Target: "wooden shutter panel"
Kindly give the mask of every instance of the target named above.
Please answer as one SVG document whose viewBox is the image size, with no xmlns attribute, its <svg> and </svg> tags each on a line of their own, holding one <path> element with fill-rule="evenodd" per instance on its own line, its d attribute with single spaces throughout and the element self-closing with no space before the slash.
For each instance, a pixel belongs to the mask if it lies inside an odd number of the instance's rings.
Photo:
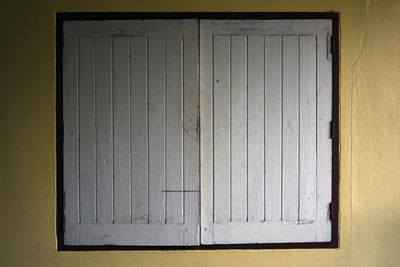
<svg viewBox="0 0 400 267">
<path fill-rule="evenodd" d="M 332 109 L 332 66 L 327 46 L 331 28 L 331 21 L 325 20 L 230 20 L 202 20 L 200 24 L 200 38 L 201 150 L 201 244 L 261 243 L 304 242 L 331 241 L 331 223 L 328 216 L 332 182 L 330 125 Z"/>
<path fill-rule="evenodd" d="M 64 154 L 65 222 L 65 245 L 199 245 L 198 174 L 198 133 L 197 129 L 198 103 L 198 22 L 193 20 L 132 20 L 128 21 L 73 21 L 64 23 L 63 76 Z"/>
</svg>

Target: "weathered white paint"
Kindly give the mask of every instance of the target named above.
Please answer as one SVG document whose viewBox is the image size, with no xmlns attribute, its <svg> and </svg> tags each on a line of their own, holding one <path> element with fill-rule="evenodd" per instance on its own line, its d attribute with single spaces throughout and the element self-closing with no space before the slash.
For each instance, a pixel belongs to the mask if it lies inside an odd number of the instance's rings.
<svg viewBox="0 0 400 267">
<path fill-rule="evenodd" d="M 247 130 L 248 142 L 248 169 L 247 173 L 248 201 L 248 222 L 260 222 L 264 220 L 264 154 L 265 156 L 264 147 L 264 90 L 264 41 L 262 36 L 256 36 L 250 35 L 248 38 L 248 66 L 247 70 L 248 80 L 247 84 L 248 100 L 248 126 Z M 220 168 L 217 164 L 214 168 Z"/>
<path fill-rule="evenodd" d="M 282 163 L 281 143 L 282 127 L 282 62 L 282 36 L 266 36 L 265 39 L 265 111 L 265 152 L 266 150 L 265 159 L 265 207 L 266 221 L 281 221 L 281 209 L 282 185 L 281 181 Z"/>
<path fill-rule="evenodd" d="M 327 37 L 332 23 L 321 20 L 285 20 L 263 21 L 255 20 L 243 21 L 205 20 L 200 22 L 201 70 L 200 80 L 201 112 L 201 244 L 308 242 L 329 241 L 331 223 L 327 217 L 331 186 L 331 142 L 329 135 L 329 123 L 331 119 L 331 64 L 327 59 Z M 246 201 L 243 206 L 243 197 Z"/>
<path fill-rule="evenodd" d="M 114 223 L 130 223 L 131 217 L 131 201 L 130 144 L 130 110 L 131 106 L 130 101 L 130 88 L 129 41 L 129 37 L 114 37 L 112 44 L 113 100 L 113 150 L 114 170 L 113 175 L 114 181 L 113 185 Z"/>
<path fill-rule="evenodd" d="M 200 54 L 198 49 L 197 20 L 151 20 L 147 21 L 114 21 L 66 22 L 64 26 L 64 141 L 66 244 L 89 245 L 113 244 L 124 245 L 199 245 L 199 155 L 201 155 L 201 244 L 329 241 L 331 224 L 328 217 L 328 206 L 331 199 L 331 144 L 329 126 L 331 118 L 331 63 L 327 57 L 327 38 L 331 25 L 329 21 L 318 20 L 284 21 L 280 20 L 268 21 L 200 21 Z M 201 106 L 201 153 L 199 149 L 199 125 L 198 118 L 199 102 Z M 198 100 L 199 54 L 201 87 Z"/>
<path fill-rule="evenodd" d="M 148 217 L 148 143 L 148 105 L 147 76 L 148 72 L 147 51 L 147 37 L 142 36 L 138 37 L 131 37 L 130 42 L 131 46 L 130 50 L 131 60 L 131 121 L 131 156 L 132 188 L 132 223 L 148 223 Z"/>
<path fill-rule="evenodd" d="M 183 130 L 182 126 L 183 122 L 183 65 L 183 56 L 182 52 L 183 46 L 182 38 L 179 36 L 168 36 L 165 41 L 166 61 L 165 65 L 166 93 L 166 131 L 166 189 L 183 190 Z M 183 223 L 183 192 L 166 193 L 166 223 Z"/>
<path fill-rule="evenodd" d="M 64 26 L 63 73 L 63 100 L 64 144 L 64 177 L 65 203 L 64 209 L 65 221 L 65 232 L 64 239 L 66 244 L 76 244 L 79 238 L 77 227 L 80 221 L 79 210 L 79 154 L 78 139 L 77 137 L 79 128 L 77 119 L 78 117 L 78 90 L 77 86 L 78 80 L 77 72 L 78 62 L 78 37 L 70 32 L 75 27 L 76 23 L 72 22 Z"/>
<path fill-rule="evenodd" d="M 149 198 L 149 221 L 151 224 L 156 223 L 165 223 L 165 193 L 162 191 L 166 189 L 165 184 L 165 109 L 165 53 L 164 46 L 165 39 L 163 35 L 149 37 L 148 51 L 149 65 L 149 84 L 148 90 L 149 96 L 148 101 L 149 123 Z"/>
<path fill-rule="evenodd" d="M 64 134 L 65 170 L 65 245 L 100 245 L 105 244 L 128 245 L 199 245 L 199 234 L 198 183 L 199 179 L 198 144 L 198 43 L 197 22 L 192 20 L 150 21 L 132 21 L 122 24 L 118 21 L 66 22 L 64 26 L 64 116 L 65 130 Z M 192 192 L 166 192 L 186 189 Z"/>
<path fill-rule="evenodd" d="M 326 21 L 321 23 L 321 27 L 317 32 L 317 59 L 316 59 L 318 68 L 317 83 L 317 168 L 317 180 L 316 184 L 317 190 L 316 198 L 318 227 L 317 232 L 317 240 L 330 240 L 331 226 L 328 209 L 332 198 L 331 182 L 326 181 L 331 178 L 332 172 L 332 139 L 330 139 L 330 123 L 332 119 L 332 91 L 330 90 L 332 81 L 332 62 L 326 56 L 328 52 L 320 48 L 325 48 L 327 43 L 329 43 L 326 39 L 329 35 L 325 29 L 331 29 L 331 21 Z"/>
<path fill-rule="evenodd" d="M 96 140 L 95 129 L 95 108 L 94 104 L 95 94 L 94 71 L 94 60 L 95 44 L 94 37 L 83 37 L 78 39 L 78 90 L 78 120 L 79 128 L 77 137 L 79 144 L 79 185 L 80 223 L 96 223 L 96 148 L 95 144 Z"/>
<path fill-rule="evenodd" d="M 155 224 L 151 225 L 145 224 L 82 224 L 79 228 L 80 243 L 88 245 L 102 245 L 106 244 L 111 245 L 119 245 L 124 244 L 146 246 L 151 246 L 158 245 L 162 246 L 173 245 L 190 245 L 191 238 L 186 237 L 191 234 L 188 233 L 191 229 L 182 224 Z"/>
<path fill-rule="evenodd" d="M 96 148 L 96 158 L 97 188 L 96 211 L 98 223 L 113 223 L 113 180 L 109 178 L 113 176 L 113 123 L 112 108 L 113 104 L 112 91 L 112 57 L 110 51 L 112 51 L 112 37 L 96 37 L 96 44 L 95 80 L 96 88 L 96 139 L 97 143 Z"/>
<path fill-rule="evenodd" d="M 299 69 L 300 75 L 299 85 L 300 117 L 299 122 L 300 126 L 299 153 L 299 186 L 298 190 L 299 196 L 299 221 L 316 220 L 316 152 L 317 148 L 316 144 L 317 140 L 316 129 L 316 55 L 316 36 L 301 36 L 299 40 Z"/>
<path fill-rule="evenodd" d="M 214 134 L 214 101 L 213 74 L 214 70 L 213 59 L 214 55 L 213 42 L 213 36 L 205 30 L 209 27 L 212 21 L 201 21 L 200 26 L 200 52 L 200 101 L 201 105 L 200 112 L 200 128 L 201 130 L 200 141 L 201 182 L 201 192 L 200 221 L 201 229 L 201 244 L 210 244 L 213 238 L 214 217 L 214 187 L 213 183 L 214 175 Z"/>
<path fill-rule="evenodd" d="M 199 62 L 198 24 L 192 24 L 196 29 L 185 36 L 183 46 L 183 55 L 184 59 L 183 78 L 184 95 L 183 99 L 184 103 L 184 111 L 183 118 L 184 122 L 183 145 L 184 164 L 183 166 L 184 184 L 183 186 L 184 190 L 193 190 L 188 192 L 184 193 L 184 224 L 186 227 L 183 236 L 184 239 L 183 244 L 199 244 L 200 234 L 199 224 L 200 220 L 199 215 L 199 204 L 200 200 L 199 193 L 200 166 L 199 157 L 200 152 L 199 147 L 199 139 L 200 135 L 199 122 Z"/>
<path fill-rule="evenodd" d="M 282 219 L 284 221 L 297 221 L 298 217 L 298 186 L 299 140 L 299 94 L 298 81 L 299 77 L 298 68 L 298 36 L 283 36 L 282 53 L 282 133 Z"/>
<path fill-rule="evenodd" d="M 231 75 L 231 90 L 231 171 L 231 221 L 247 221 L 247 146 L 248 142 L 247 137 L 247 88 L 247 36 L 231 36 Z"/>
<path fill-rule="evenodd" d="M 230 216 L 230 134 L 230 60 L 230 38 L 227 36 L 215 36 L 213 40 L 213 50 L 214 77 L 213 81 L 214 97 L 213 107 L 214 111 L 214 145 L 213 149 L 214 159 L 214 165 L 219 167 L 214 169 L 213 179 L 214 197 L 214 222 L 230 222 Z"/>
</svg>

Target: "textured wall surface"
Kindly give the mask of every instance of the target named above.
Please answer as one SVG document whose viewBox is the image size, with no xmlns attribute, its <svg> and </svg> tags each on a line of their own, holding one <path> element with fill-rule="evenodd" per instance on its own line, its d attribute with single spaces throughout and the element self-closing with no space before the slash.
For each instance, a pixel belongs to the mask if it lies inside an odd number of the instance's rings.
<svg viewBox="0 0 400 267">
<path fill-rule="evenodd" d="M 307 1 L 285 0 L 278 1 L 266 0 L 206 0 L 200 1 L 184 0 L 117 0 L 111 1 L 45 0 L 35 1 L 5 0 L 0 3 L 1 54 L 0 73 L 0 151 L 0 266 L 163 266 L 167 264 L 173 266 L 400 266 L 400 167 L 400 66 L 400 6 L 398 1 L 358 0 L 313 0 Z M 208 251 L 117 251 L 95 252 L 56 252 L 56 179 L 55 134 L 55 13 L 70 11 L 284 11 L 340 11 L 341 47 L 340 112 L 341 128 L 340 241 L 340 249 L 288 250 L 230 250 Z"/>
</svg>

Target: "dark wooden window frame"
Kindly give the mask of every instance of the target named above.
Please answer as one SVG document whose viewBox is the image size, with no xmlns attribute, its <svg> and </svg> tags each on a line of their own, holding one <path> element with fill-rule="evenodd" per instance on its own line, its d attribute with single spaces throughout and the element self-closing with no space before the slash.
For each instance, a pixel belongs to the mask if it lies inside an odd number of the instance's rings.
<svg viewBox="0 0 400 267">
<path fill-rule="evenodd" d="M 57 174 L 57 216 L 56 220 L 57 236 L 57 247 L 58 251 L 90 251 L 113 250 L 204 250 L 227 249 L 289 249 L 322 248 L 339 248 L 339 233 L 338 229 L 339 211 L 339 123 L 339 13 L 335 12 L 218 12 L 113 12 L 73 12 L 71 13 L 56 13 L 56 60 L 56 152 Z M 63 76 L 63 22 L 71 20 L 122 20 L 124 19 L 247 19 L 266 19 L 270 20 L 279 19 L 327 19 L 332 21 L 332 42 L 331 46 L 332 52 L 332 139 L 332 203 L 330 207 L 330 215 L 332 223 L 331 242 L 283 243 L 249 244 L 209 245 L 187 246 L 116 246 L 112 245 L 90 246 L 78 246 L 64 245 L 64 197 L 63 174 Z"/>
</svg>

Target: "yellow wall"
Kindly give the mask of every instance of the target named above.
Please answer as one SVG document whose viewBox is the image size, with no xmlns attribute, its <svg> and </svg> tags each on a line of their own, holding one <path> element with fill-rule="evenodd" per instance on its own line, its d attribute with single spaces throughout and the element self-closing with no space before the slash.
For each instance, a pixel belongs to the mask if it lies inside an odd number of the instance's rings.
<svg viewBox="0 0 400 267">
<path fill-rule="evenodd" d="M 110 1 L 96 0 L 2 0 L 0 4 L 0 52 L 0 261 L 0 266 L 204 266 L 400 266 L 400 134 L 400 2 L 395 0 L 311 0 L 307 1 L 283 0 L 117 0 Z M 340 106 L 341 126 L 340 243 L 340 249 L 290 250 L 153 251 L 57 252 L 55 220 L 56 202 L 55 113 L 55 13 L 69 11 L 315 11 L 340 11 L 341 42 L 341 91 Z"/>
</svg>

